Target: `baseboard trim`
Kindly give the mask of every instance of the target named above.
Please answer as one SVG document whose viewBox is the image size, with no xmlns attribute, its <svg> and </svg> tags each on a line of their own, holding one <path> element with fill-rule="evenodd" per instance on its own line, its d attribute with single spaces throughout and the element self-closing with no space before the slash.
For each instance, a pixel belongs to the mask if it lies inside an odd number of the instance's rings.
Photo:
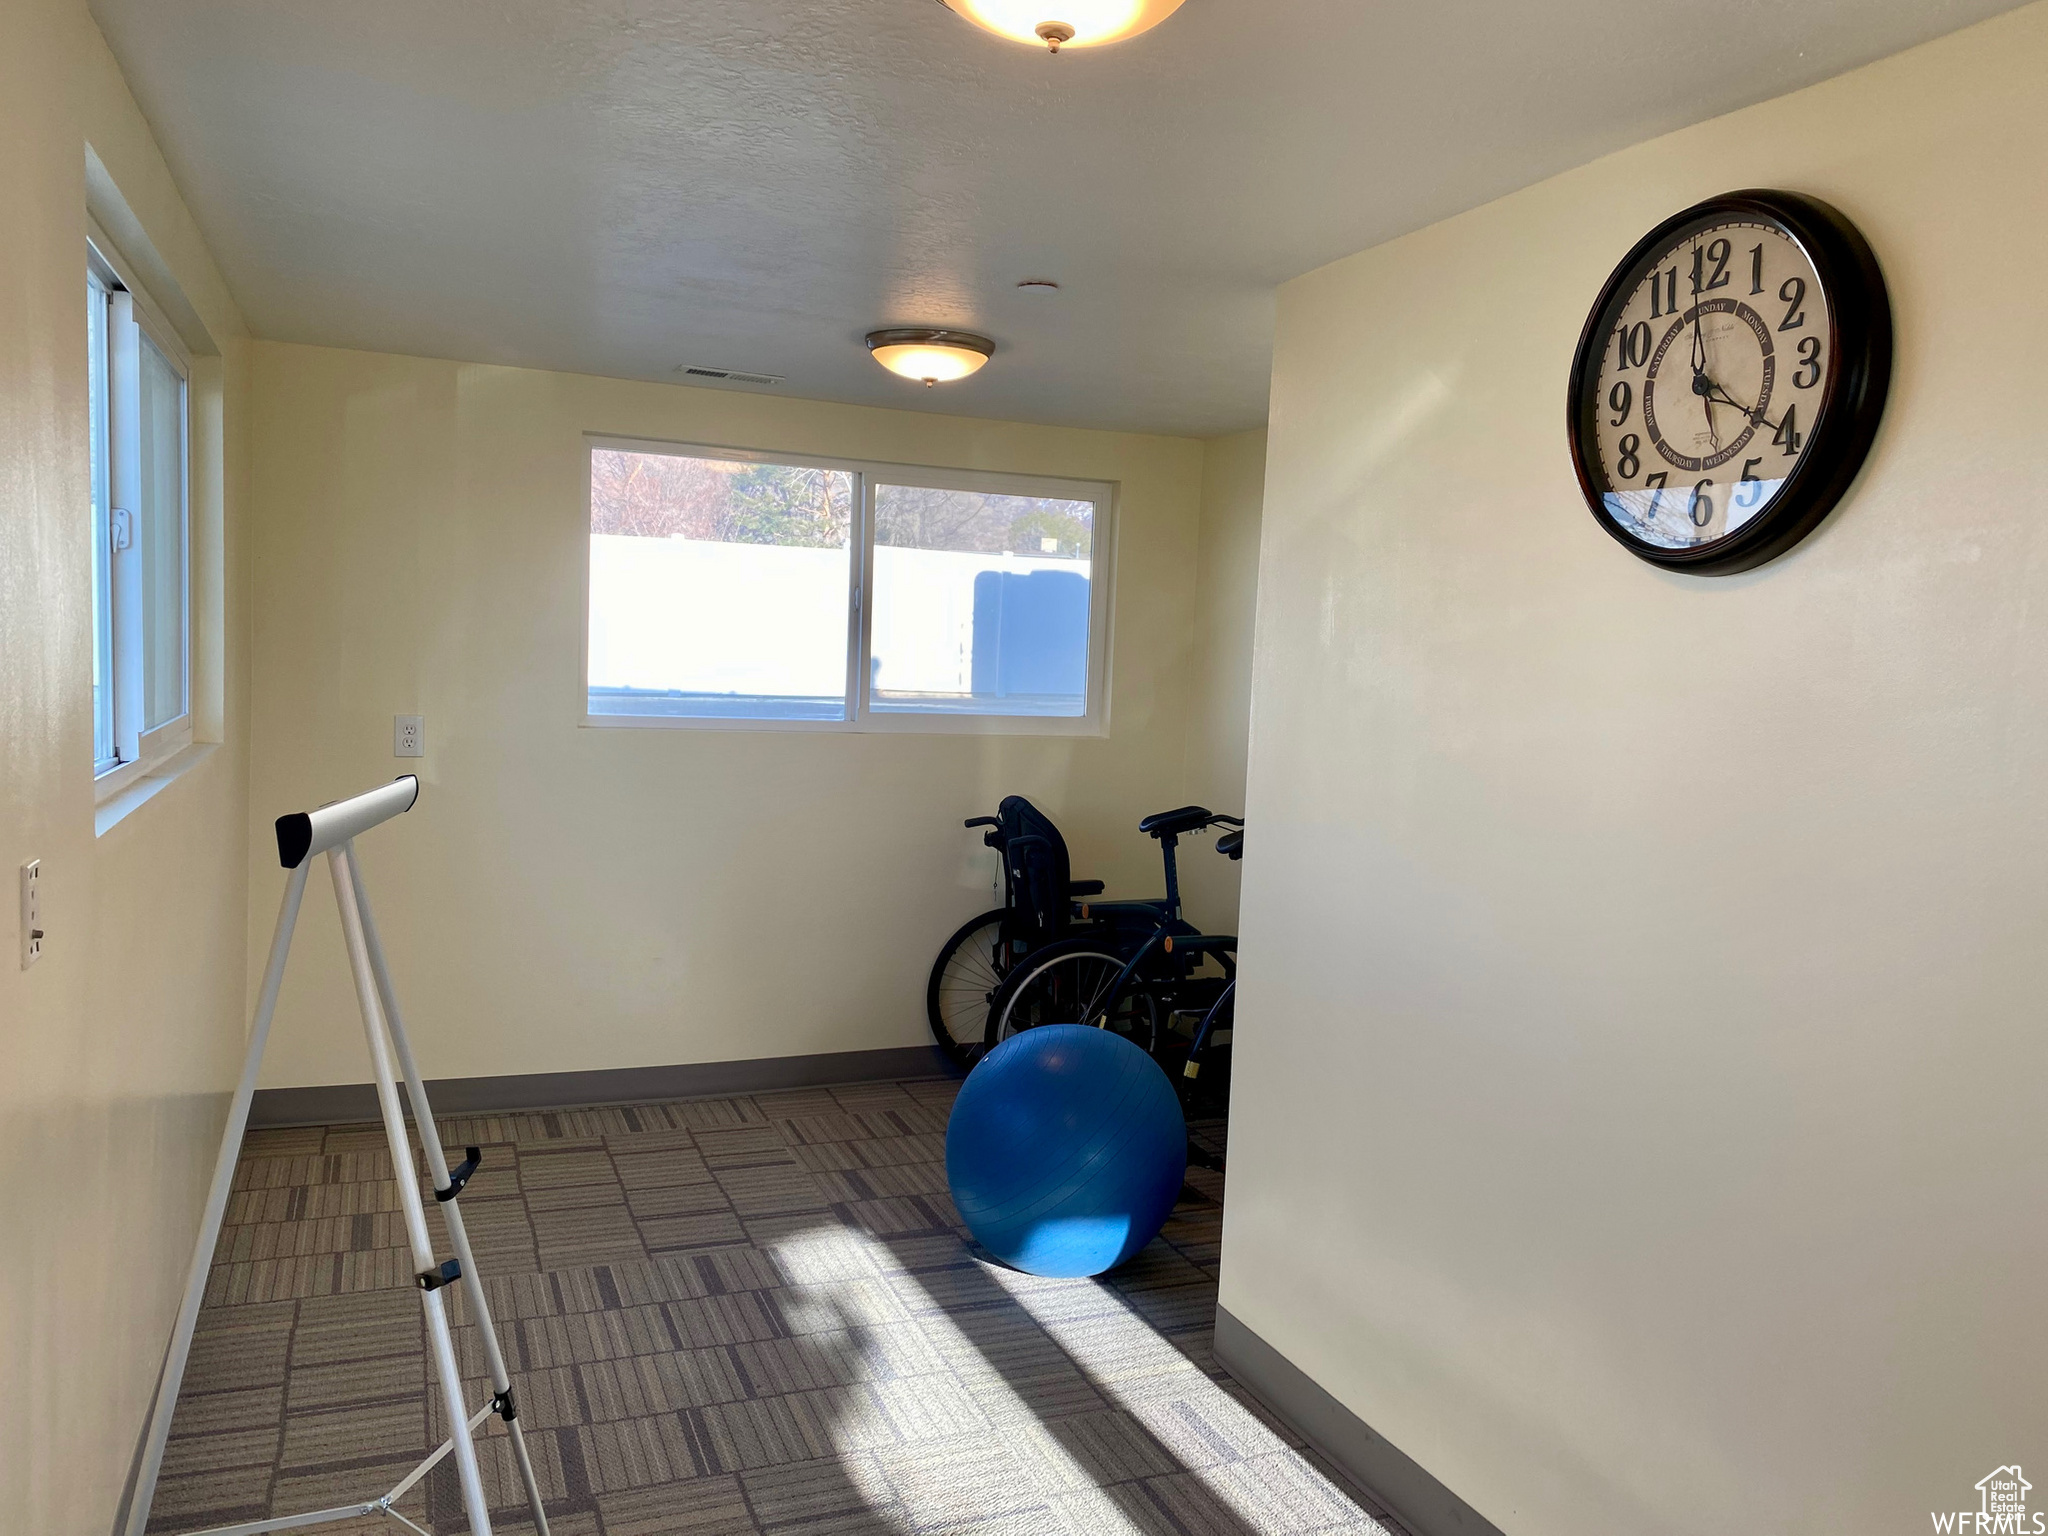
<svg viewBox="0 0 2048 1536">
<path fill-rule="evenodd" d="M 562 1108 L 686 1098 L 712 1097 L 885 1080 L 959 1075 L 957 1068 L 934 1046 L 919 1046 L 748 1060 L 602 1070 L 430 1080 L 425 1084 L 436 1115 Z M 338 1124 L 378 1118 L 374 1085 L 364 1083 L 309 1087 L 257 1089 L 248 1119 L 251 1128 Z"/>
<path fill-rule="evenodd" d="M 1413 1460 L 1381 1436 L 1234 1315 L 1218 1305 L 1213 1348 L 1216 1358 L 1236 1379 L 1389 1510 L 1417 1536 L 1502 1536 L 1498 1529 Z"/>
</svg>

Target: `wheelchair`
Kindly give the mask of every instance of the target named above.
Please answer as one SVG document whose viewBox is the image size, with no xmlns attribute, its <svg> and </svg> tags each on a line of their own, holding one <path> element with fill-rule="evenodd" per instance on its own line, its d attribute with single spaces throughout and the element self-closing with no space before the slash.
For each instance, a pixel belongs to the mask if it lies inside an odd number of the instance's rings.
<svg viewBox="0 0 2048 1536">
<path fill-rule="evenodd" d="M 1182 917 L 1176 852 L 1182 836 L 1227 827 L 1217 851 L 1234 860 L 1242 856 L 1242 819 L 1193 805 L 1144 817 L 1139 829 L 1160 843 L 1166 890 L 1163 899 L 1097 901 L 1103 882 L 1072 880 L 1065 842 L 1052 822 L 1022 797 L 1009 797 L 996 817 L 969 821 L 1003 857 L 1006 904 L 963 925 L 941 951 L 928 984 L 927 1009 L 936 1040 L 963 1067 L 1021 1029 L 1057 1022 L 1084 1022 L 1122 1034 L 1154 1056 L 1181 1084 L 1183 1100 L 1191 1104 L 1204 1063 L 1231 1041 L 1236 937 L 1203 934 Z"/>
<path fill-rule="evenodd" d="M 1000 803 L 997 816 L 967 819 L 966 829 L 986 828 L 982 840 L 1002 858 L 1004 905 L 970 919 L 946 941 L 932 967 L 926 993 L 927 1018 L 939 1047 L 959 1066 L 970 1069 L 986 1051 L 989 1001 L 1017 963 L 1075 931 L 1079 899 L 1100 895 L 1104 882 L 1072 879 L 1067 847 L 1058 827 L 1023 796 L 1009 796 Z"/>
</svg>

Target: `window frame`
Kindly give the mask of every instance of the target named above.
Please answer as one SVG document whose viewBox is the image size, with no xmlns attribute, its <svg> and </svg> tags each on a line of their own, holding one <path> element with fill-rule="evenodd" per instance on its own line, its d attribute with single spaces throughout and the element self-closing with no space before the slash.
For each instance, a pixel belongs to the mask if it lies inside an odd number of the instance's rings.
<svg viewBox="0 0 2048 1536">
<path fill-rule="evenodd" d="M 96 425 L 106 452 L 105 465 L 93 464 L 93 537 L 101 558 L 94 575 L 96 620 L 104 643 L 111 697 L 108 705 L 114 758 L 93 757 L 95 803 L 102 804 L 154 773 L 194 743 L 195 627 L 192 536 L 195 463 L 192 399 L 193 360 L 179 335 L 96 220 L 88 219 L 87 259 L 88 283 L 104 292 L 107 304 L 104 361 L 88 355 L 88 369 L 103 376 L 102 390 L 89 408 L 106 413 Z M 128 328 L 154 346 L 179 380 L 179 587 L 183 621 L 178 630 L 182 712 L 152 728 L 146 728 L 145 671 L 146 626 L 143 617 L 139 544 L 117 552 L 112 545 L 113 512 L 128 496 L 122 480 L 140 473 L 140 347 Z"/>
<path fill-rule="evenodd" d="M 588 432 L 583 437 L 581 572 L 582 664 L 579 673 L 582 725 L 593 728 L 833 732 L 863 734 L 1106 736 L 1109 728 L 1114 576 L 1119 487 L 1118 482 L 973 470 Z M 827 720 L 592 713 L 588 708 L 591 620 L 590 557 L 592 454 L 596 449 L 841 471 L 854 477 L 855 524 L 849 535 L 847 719 Z M 1093 505 L 1086 710 L 1077 716 L 980 714 L 963 711 L 870 708 L 873 583 L 877 486 L 883 484 L 978 493 L 1089 501 Z"/>
</svg>

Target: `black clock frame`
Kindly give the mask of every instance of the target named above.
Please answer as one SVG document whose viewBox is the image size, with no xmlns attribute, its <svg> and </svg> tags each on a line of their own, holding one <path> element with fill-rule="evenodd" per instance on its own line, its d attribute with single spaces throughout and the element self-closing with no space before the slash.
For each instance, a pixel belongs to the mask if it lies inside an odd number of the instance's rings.
<svg viewBox="0 0 2048 1536">
<path fill-rule="evenodd" d="M 1798 193 L 1753 188 L 1711 198 L 1671 216 L 1642 238 L 1612 272 L 1590 312 L 1572 364 L 1568 409 L 1568 435 L 1574 468 L 1588 506 L 1600 527 L 1637 557 L 1662 568 L 1699 575 L 1727 575 L 1751 569 L 1783 554 L 1820 524 L 1853 483 L 1874 440 L 1887 398 L 1893 359 L 1893 326 L 1887 287 L 1874 253 L 1855 226 L 1829 203 Z M 1631 535 L 1606 512 L 1597 442 L 1597 377 L 1613 327 L 1653 257 L 1660 259 L 1680 229 L 1706 219 L 1766 221 L 1801 245 L 1818 275 L 1830 322 L 1829 358 L 1822 398 L 1806 447 L 1777 496 L 1757 517 L 1733 534 L 1694 549 L 1676 550 L 1653 545 Z"/>
</svg>

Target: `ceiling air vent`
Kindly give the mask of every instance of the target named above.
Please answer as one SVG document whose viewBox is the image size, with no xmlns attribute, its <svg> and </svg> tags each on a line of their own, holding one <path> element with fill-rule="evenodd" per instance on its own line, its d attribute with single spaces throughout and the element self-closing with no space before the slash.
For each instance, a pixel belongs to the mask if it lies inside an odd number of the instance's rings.
<svg viewBox="0 0 2048 1536">
<path fill-rule="evenodd" d="M 711 367 L 685 365 L 676 371 L 685 377 L 724 381 L 761 386 L 776 386 L 786 382 L 786 378 L 782 376 Z"/>
</svg>

